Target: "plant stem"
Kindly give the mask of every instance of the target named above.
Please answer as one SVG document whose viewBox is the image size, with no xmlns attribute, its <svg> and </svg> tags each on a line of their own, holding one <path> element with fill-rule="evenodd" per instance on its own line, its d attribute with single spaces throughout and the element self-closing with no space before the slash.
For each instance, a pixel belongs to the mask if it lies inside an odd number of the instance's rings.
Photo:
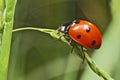
<svg viewBox="0 0 120 80">
<path fill-rule="evenodd" d="M 12 34 L 12 30 L 13 24 L 14 14 L 16 2 L 18 0 L 8 0 L 4 1 L 6 2 L 6 10 L 5 17 L 4 28 L 2 38 L 2 42 L 0 54 L 0 80 L 7 80 L 8 65 L 9 61 L 10 51 L 11 38 Z"/>
<path fill-rule="evenodd" d="M 20 28 L 12 30 L 12 32 L 24 31 L 25 30 L 32 30 L 39 31 L 47 33 L 55 31 L 52 29 L 44 29 L 40 28 L 28 27 L 23 27 L 25 28 Z"/>
<path fill-rule="evenodd" d="M 87 54 L 84 50 L 85 58 L 89 66 L 92 70 L 94 72 L 98 75 L 100 76 L 105 80 L 115 80 L 111 78 L 108 73 L 107 73 L 99 68 L 94 62 L 95 61 L 92 61 L 88 54 L 88 52 Z"/>
<path fill-rule="evenodd" d="M 15 32 L 27 30 L 31 30 L 38 31 L 46 33 L 50 35 L 54 38 L 58 38 L 57 39 L 63 34 L 57 34 L 58 32 L 56 30 L 50 29 L 38 28 L 30 27 L 26 27 L 24 28 L 20 28 L 12 30 L 12 32 Z M 69 43 L 64 39 L 66 38 L 62 37 L 61 40 L 64 42 Z"/>
</svg>

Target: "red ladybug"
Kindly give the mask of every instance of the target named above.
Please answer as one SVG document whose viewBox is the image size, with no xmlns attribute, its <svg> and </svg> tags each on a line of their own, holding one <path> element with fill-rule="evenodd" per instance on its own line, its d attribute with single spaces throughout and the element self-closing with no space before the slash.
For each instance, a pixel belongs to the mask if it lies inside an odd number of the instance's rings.
<svg viewBox="0 0 120 80">
<path fill-rule="evenodd" d="M 58 31 L 64 33 L 65 37 L 67 34 L 70 38 L 72 40 L 76 42 L 82 46 L 85 47 L 93 49 L 97 49 L 100 48 L 102 40 L 102 37 L 100 32 L 98 28 L 93 24 L 85 20 L 73 20 L 75 21 L 71 22 L 61 25 L 58 29 Z"/>
</svg>

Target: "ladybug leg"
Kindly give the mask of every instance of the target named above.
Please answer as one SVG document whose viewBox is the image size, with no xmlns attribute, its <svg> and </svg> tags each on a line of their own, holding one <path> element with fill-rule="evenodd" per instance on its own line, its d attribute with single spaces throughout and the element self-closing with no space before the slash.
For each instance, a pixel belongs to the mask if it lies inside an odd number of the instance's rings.
<svg viewBox="0 0 120 80">
<path fill-rule="evenodd" d="M 59 40 L 60 40 L 62 36 L 63 38 L 66 34 L 65 33 L 63 34 L 56 39 Z M 60 32 L 56 33 L 59 34 L 59 33 Z"/>
<path fill-rule="evenodd" d="M 58 40 L 62 38 L 60 37 L 65 37 L 67 33 L 67 31 L 65 31 L 62 35 L 58 37 Z M 59 31 L 56 33 L 59 34 L 61 32 Z"/>
<path fill-rule="evenodd" d="M 74 40 L 70 39 L 69 41 L 70 45 L 72 45 L 72 41 Z"/>
<path fill-rule="evenodd" d="M 83 55 L 83 59 L 82 63 L 84 63 L 85 59 L 85 56 L 83 46 L 81 46 L 81 50 Z"/>
<path fill-rule="evenodd" d="M 70 38 L 69 42 L 72 47 L 71 50 L 71 54 L 73 52 L 74 48 L 73 43 L 72 45 L 73 40 L 71 39 Z"/>
<path fill-rule="evenodd" d="M 58 27 L 57 32 L 58 30 L 57 35 L 60 34 L 59 28 Z M 61 39 L 62 35 L 58 37 L 57 40 Z"/>
<path fill-rule="evenodd" d="M 62 36 L 60 36 L 56 39 L 59 40 L 60 40 Z"/>
</svg>

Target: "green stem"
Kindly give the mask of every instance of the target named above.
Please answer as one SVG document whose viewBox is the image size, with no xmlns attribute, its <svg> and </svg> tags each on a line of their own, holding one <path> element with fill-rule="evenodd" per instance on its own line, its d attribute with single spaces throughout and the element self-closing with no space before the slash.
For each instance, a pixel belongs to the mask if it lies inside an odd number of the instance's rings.
<svg viewBox="0 0 120 80">
<path fill-rule="evenodd" d="M 25 30 L 32 30 L 39 31 L 47 33 L 55 31 L 56 30 L 50 29 L 46 29 L 38 28 L 30 27 L 26 27 L 24 28 L 20 28 L 12 30 L 12 32 L 24 31 Z"/>
<path fill-rule="evenodd" d="M 2 43 L 0 51 L 0 80 L 7 80 L 8 65 L 10 53 L 10 47 L 11 41 L 12 31 L 14 16 L 15 7 L 16 3 L 16 0 L 7 0 L 5 1 L 6 3 L 6 11 L 5 16 L 4 29 L 2 35 L 3 33 L 2 38 Z"/>
<path fill-rule="evenodd" d="M 28 27 L 24 27 L 26 28 L 21 28 L 15 29 L 11 32 L 15 32 L 27 30 L 33 30 L 42 32 L 46 33 L 50 35 L 54 38 L 57 38 L 58 40 L 59 36 L 63 35 L 61 34 L 56 34 L 59 32 L 57 30 L 49 29 L 40 28 Z M 64 39 L 66 38 L 62 37 L 61 40 L 64 42 L 69 43 Z"/>
<path fill-rule="evenodd" d="M 85 58 L 89 66 L 92 70 L 94 72 L 98 75 L 100 76 L 105 80 L 115 80 L 111 78 L 108 73 L 107 73 L 99 68 L 94 62 L 95 61 L 92 61 L 88 54 L 88 52 L 87 54 L 84 50 Z"/>
</svg>

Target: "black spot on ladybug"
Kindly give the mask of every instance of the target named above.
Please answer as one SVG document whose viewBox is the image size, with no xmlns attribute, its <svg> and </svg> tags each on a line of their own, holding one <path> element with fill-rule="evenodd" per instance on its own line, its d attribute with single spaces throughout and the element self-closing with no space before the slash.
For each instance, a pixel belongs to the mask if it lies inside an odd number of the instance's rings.
<svg viewBox="0 0 120 80">
<path fill-rule="evenodd" d="M 96 43 L 96 41 L 94 39 L 91 44 L 93 47 Z"/>
<path fill-rule="evenodd" d="M 77 35 L 77 38 L 80 39 L 81 37 L 81 35 Z"/>
<path fill-rule="evenodd" d="M 86 27 L 86 32 L 90 32 L 90 27 L 88 27 L 87 29 Z"/>
<path fill-rule="evenodd" d="M 80 22 L 80 20 L 75 20 L 74 23 L 79 24 Z"/>
</svg>

